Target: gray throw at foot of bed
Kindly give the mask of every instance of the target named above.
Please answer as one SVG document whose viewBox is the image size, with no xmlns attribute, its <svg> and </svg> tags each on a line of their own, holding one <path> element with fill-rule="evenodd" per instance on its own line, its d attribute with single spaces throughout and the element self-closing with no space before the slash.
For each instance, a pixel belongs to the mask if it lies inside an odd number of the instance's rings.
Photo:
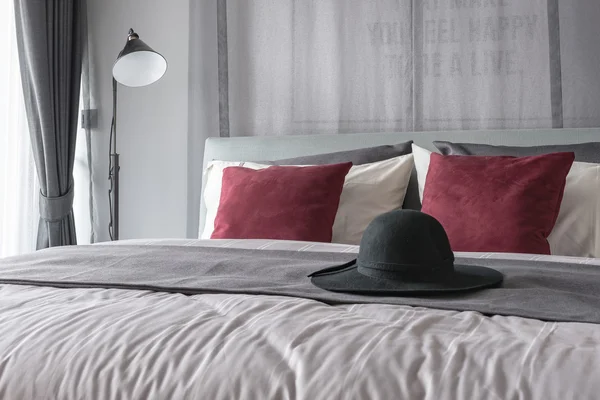
<svg viewBox="0 0 600 400">
<path fill-rule="evenodd" d="M 190 247 L 182 246 L 90 245 L 47 249 L 26 255 L 0 260 L 0 283 L 57 287 L 62 288 L 83 288 L 90 287 L 134 289 L 181 293 L 190 295 L 208 293 L 229 293 L 291 296 L 312 299 L 332 304 L 349 303 L 374 303 L 395 304 L 461 311 L 475 311 L 490 315 L 510 315 L 552 321 L 600 323 L 600 267 L 591 265 L 532 261 L 513 261 L 482 259 L 458 259 L 456 263 L 489 266 L 500 271 L 506 276 L 502 287 L 470 293 L 420 298 L 404 297 L 375 297 L 329 292 L 313 286 L 307 275 L 320 269 L 346 263 L 356 257 L 351 254 Z"/>
</svg>

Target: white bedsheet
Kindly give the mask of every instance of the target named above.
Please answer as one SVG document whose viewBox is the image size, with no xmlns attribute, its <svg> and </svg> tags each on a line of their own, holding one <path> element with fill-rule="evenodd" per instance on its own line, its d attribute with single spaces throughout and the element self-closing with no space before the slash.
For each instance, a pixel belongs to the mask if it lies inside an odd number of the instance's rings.
<svg viewBox="0 0 600 400">
<path fill-rule="evenodd" d="M 193 296 L 112 289 L 62 289 L 0 284 L 0 399 L 458 399 L 600 399 L 600 325 L 573 323 L 549 323 L 516 317 L 485 317 L 475 312 L 454 312 L 375 304 L 331 306 L 311 300 L 286 297 L 214 294 Z M 357 252 L 356 246 L 264 241 L 135 240 L 121 244 L 216 246 L 295 250 Z M 520 255 L 459 253 L 458 256 L 567 260 L 600 265 L 600 260 Z"/>
</svg>

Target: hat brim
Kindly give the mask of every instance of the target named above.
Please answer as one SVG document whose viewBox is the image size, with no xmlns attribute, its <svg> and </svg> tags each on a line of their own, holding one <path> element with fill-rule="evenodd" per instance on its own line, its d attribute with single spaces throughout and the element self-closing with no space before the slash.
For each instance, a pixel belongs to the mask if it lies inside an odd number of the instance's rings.
<svg viewBox="0 0 600 400">
<path fill-rule="evenodd" d="M 503 281 L 503 275 L 498 271 L 487 267 L 466 265 L 454 265 L 454 273 L 445 275 L 439 279 L 417 280 L 395 280 L 381 279 L 365 275 L 358 272 L 356 262 L 337 268 L 330 268 L 310 274 L 312 283 L 316 286 L 329 291 L 376 296 L 406 296 L 443 294 L 456 292 L 471 291 L 498 286 Z"/>
</svg>

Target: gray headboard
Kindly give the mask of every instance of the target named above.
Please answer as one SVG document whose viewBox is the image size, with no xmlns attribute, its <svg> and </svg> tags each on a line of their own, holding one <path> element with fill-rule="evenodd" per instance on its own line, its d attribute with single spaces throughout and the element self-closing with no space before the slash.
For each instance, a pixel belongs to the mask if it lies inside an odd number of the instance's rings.
<svg viewBox="0 0 600 400">
<path fill-rule="evenodd" d="M 402 142 L 412 140 L 418 145 L 433 151 L 435 148 L 431 142 L 438 140 L 461 142 L 504 145 L 529 146 L 547 144 L 562 144 L 592 142 L 600 142 L 600 128 L 590 128 L 588 129 L 564 129 L 464 131 L 412 132 L 320 135 L 238 137 L 234 138 L 208 138 L 205 145 L 203 170 L 209 161 L 215 160 L 234 161 L 251 161 L 272 160 L 361 148 Z M 200 226 L 203 227 L 206 210 L 201 202 L 199 216 Z M 192 227 L 196 233 L 199 227 Z M 199 192 L 194 198 L 201 197 Z M 198 221 L 194 216 L 190 217 Z"/>
</svg>

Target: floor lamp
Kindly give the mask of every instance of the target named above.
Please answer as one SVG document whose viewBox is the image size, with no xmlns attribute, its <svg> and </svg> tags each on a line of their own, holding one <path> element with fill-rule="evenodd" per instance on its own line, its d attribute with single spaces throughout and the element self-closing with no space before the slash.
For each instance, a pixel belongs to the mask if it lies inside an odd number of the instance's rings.
<svg viewBox="0 0 600 400">
<path fill-rule="evenodd" d="M 112 72 L 113 78 L 112 82 L 113 96 L 113 114 L 110 133 L 109 160 L 109 179 L 110 183 L 109 196 L 109 209 L 110 213 L 109 232 L 111 240 L 119 240 L 119 155 L 117 151 L 117 83 L 130 87 L 139 87 L 149 85 L 160 79 L 167 70 L 167 60 L 142 41 L 134 31 L 130 29 L 125 47 L 119 54 L 113 66 Z"/>
</svg>

